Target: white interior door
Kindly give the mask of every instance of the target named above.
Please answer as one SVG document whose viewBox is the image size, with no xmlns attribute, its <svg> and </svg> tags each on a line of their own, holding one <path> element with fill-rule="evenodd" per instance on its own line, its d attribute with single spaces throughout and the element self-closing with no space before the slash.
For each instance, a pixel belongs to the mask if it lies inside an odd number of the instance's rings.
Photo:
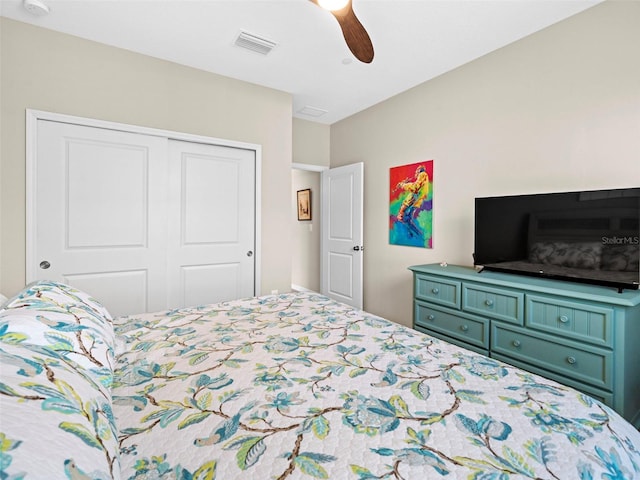
<svg viewBox="0 0 640 480">
<path fill-rule="evenodd" d="M 39 119 L 35 129 L 35 151 L 28 166 L 27 235 L 27 281 L 46 279 L 61 281 L 86 291 L 106 305 L 113 315 L 131 314 L 226 300 L 254 295 L 256 290 L 256 151 L 249 149 L 174 140 L 167 136 Z"/>
<path fill-rule="evenodd" d="M 330 297 L 358 308 L 363 308 L 363 163 L 359 163 L 322 171 L 322 283 L 322 293 Z"/>
<path fill-rule="evenodd" d="M 166 252 L 166 229 L 167 139 L 118 131 L 40 120 L 37 126 L 37 155 L 34 174 L 36 187 L 33 192 L 33 213 L 31 222 L 35 244 L 27 269 L 27 281 L 46 279 L 61 281 L 87 291 L 105 304 L 114 315 L 162 309 L 165 305 Z"/>
<path fill-rule="evenodd" d="M 169 278 L 169 308 L 203 304 L 251 296 L 254 296 L 255 206 L 255 151 L 180 141 L 171 141 L 169 160 L 170 195 L 168 215 L 170 227 L 167 258 Z"/>
</svg>

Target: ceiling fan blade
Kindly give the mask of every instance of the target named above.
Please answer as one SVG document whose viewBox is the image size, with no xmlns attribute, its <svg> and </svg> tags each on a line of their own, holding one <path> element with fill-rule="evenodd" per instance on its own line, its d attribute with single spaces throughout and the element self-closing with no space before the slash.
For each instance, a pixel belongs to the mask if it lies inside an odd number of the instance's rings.
<svg viewBox="0 0 640 480">
<path fill-rule="evenodd" d="M 374 57 L 374 49 L 370 38 L 366 30 L 353 11 L 351 0 L 342 10 L 331 11 L 341 27 L 342 33 L 347 45 L 355 57 L 363 63 L 371 63 Z M 314 3 L 318 4 L 317 0 L 310 0 Z"/>
<path fill-rule="evenodd" d="M 374 49 L 370 38 L 366 30 L 354 13 L 351 2 L 343 10 L 331 12 L 337 20 L 341 28 L 343 35 L 348 47 L 357 59 L 365 63 L 371 63 L 374 57 Z"/>
</svg>

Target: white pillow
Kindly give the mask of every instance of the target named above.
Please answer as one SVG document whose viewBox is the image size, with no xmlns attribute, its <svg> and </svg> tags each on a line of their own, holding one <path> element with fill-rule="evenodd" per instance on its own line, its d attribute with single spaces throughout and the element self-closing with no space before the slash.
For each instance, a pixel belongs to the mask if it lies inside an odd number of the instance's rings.
<svg viewBox="0 0 640 480">
<path fill-rule="evenodd" d="M 114 334 L 111 316 L 105 308 L 85 293 L 63 284 L 51 282 L 38 282 L 29 286 L 8 302 L 0 312 L 0 357 L 3 393 L 0 397 L 0 407 L 3 417 L 0 441 L 4 445 L 3 466 L 10 478 L 79 478 L 83 473 L 94 479 L 120 479 L 118 433 L 112 409 L 111 387 L 113 379 L 114 351 Z"/>
</svg>

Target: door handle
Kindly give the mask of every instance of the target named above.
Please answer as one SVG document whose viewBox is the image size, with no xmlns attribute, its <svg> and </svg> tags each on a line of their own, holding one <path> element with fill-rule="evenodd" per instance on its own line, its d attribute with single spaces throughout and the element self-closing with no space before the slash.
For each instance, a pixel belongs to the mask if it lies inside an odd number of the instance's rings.
<svg viewBox="0 0 640 480">
<path fill-rule="evenodd" d="M 248 251 L 246 255 L 249 257 L 251 257 L 253 255 L 253 251 Z"/>
<path fill-rule="evenodd" d="M 50 262 L 46 261 L 42 261 L 41 263 L 40 261 L 39 267 L 42 269 L 46 269 L 50 268 L 51 265 Z"/>
<path fill-rule="evenodd" d="M 357 246 L 357 245 L 353 247 L 353 250 L 356 251 L 363 251 L 364 249 L 364 247 L 362 246 Z"/>
</svg>

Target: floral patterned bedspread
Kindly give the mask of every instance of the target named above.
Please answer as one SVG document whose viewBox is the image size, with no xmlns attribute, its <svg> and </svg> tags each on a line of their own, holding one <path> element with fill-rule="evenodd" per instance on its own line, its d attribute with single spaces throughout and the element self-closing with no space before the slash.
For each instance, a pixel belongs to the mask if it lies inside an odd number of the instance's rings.
<svg viewBox="0 0 640 480">
<path fill-rule="evenodd" d="M 640 479 L 640 433 L 607 407 L 570 388 L 314 294 L 287 294 L 116 319 L 116 333 L 127 338 L 127 345 L 118 345 L 113 407 L 119 430 L 122 478 L 312 479 L 413 479 L 436 478 L 483 479 Z"/>
</svg>

